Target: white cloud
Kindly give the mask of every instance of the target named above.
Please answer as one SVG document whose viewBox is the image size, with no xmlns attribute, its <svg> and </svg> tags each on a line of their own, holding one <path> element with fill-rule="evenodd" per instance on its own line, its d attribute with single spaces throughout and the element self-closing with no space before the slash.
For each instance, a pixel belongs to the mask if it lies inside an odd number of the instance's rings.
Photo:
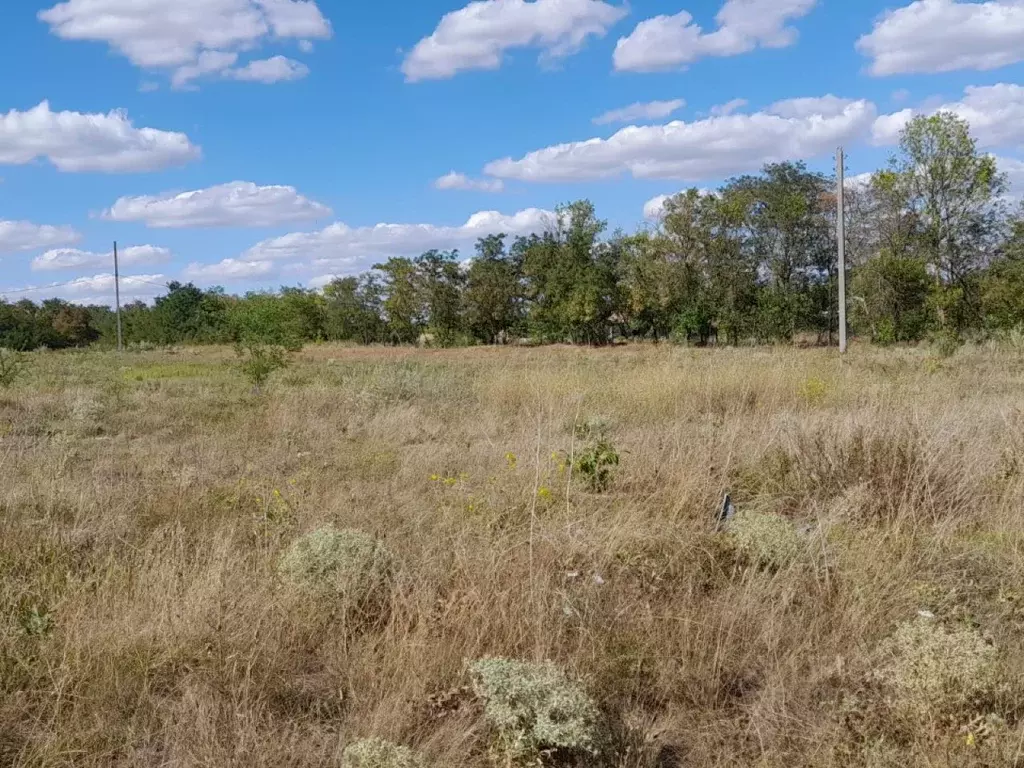
<svg viewBox="0 0 1024 768">
<path fill-rule="evenodd" d="M 958 0 L 917 0 L 904 7 L 884 13 L 876 22 L 872 31 L 858 40 L 857 49 L 872 60 L 869 69 L 872 75 L 881 76 L 908 73 L 933 73 L 967 69 L 990 70 L 1024 60 L 1024 3 L 1019 0 L 990 0 L 986 2 L 962 2 Z"/>
<path fill-rule="evenodd" d="M 741 98 L 737 98 L 722 104 L 713 106 L 710 111 L 711 116 L 725 116 L 730 115 L 748 105 L 748 100 Z"/>
<path fill-rule="evenodd" d="M 229 258 L 216 263 L 210 264 L 191 263 L 185 268 L 184 273 L 185 279 L 210 281 L 227 280 L 238 280 L 266 276 L 276 269 L 271 261 L 246 261 Z"/>
<path fill-rule="evenodd" d="M 718 30 L 706 34 L 694 21 L 692 15 L 685 10 L 673 15 L 661 15 L 640 22 L 629 36 L 619 39 L 614 52 L 614 66 L 617 71 L 647 72 L 681 68 L 701 58 L 713 56 L 722 57 L 746 53 L 758 47 L 777 48 L 793 45 L 797 38 L 797 31 L 788 25 L 789 21 L 806 16 L 815 6 L 818 0 L 726 0 L 716 17 Z"/>
<path fill-rule="evenodd" d="M 495 211 L 486 211 L 473 214 L 462 226 L 440 226 L 429 224 L 380 224 L 368 227 L 351 227 L 339 222 L 318 231 L 294 233 L 262 241 L 241 256 L 246 261 L 271 261 L 300 258 L 312 260 L 311 265 L 323 272 L 351 273 L 368 267 L 378 260 L 394 256 L 410 256 L 432 249 L 470 249 L 480 237 L 502 233 L 512 236 L 543 232 L 552 225 L 554 214 L 548 211 L 532 208 L 508 216 Z"/>
<path fill-rule="evenodd" d="M 80 234 L 70 227 L 63 226 L 39 225 L 26 221 L 20 221 L 0 220 L 0 253 L 24 252 L 44 248 L 49 248 L 73 244 L 81 239 Z"/>
<path fill-rule="evenodd" d="M 1024 199 L 1024 160 L 1005 157 L 996 157 L 999 170 L 1007 174 L 1010 187 L 1010 192 L 1014 199 Z"/>
<path fill-rule="evenodd" d="M 938 111 L 952 111 L 970 123 L 971 132 L 981 146 L 989 148 L 1005 148 L 1024 147 L 1024 86 L 1013 84 L 1001 83 L 990 86 L 968 86 L 961 101 L 942 104 L 933 109 L 905 109 L 895 113 L 879 116 L 872 129 L 872 141 L 878 145 L 891 145 L 898 142 L 900 132 L 909 120 L 920 114 L 932 114 Z"/>
<path fill-rule="evenodd" d="M 434 187 L 439 190 L 467 190 L 489 192 L 502 192 L 505 184 L 500 180 L 472 179 L 461 173 L 453 171 L 435 180 Z"/>
<path fill-rule="evenodd" d="M 433 79 L 446 79 L 466 70 L 493 70 L 500 68 L 506 49 L 531 47 L 543 49 L 542 58 L 552 59 L 566 56 L 579 50 L 589 36 L 601 37 L 627 13 L 626 9 L 597 0 L 477 0 L 463 8 L 446 14 L 431 35 L 419 41 L 403 62 L 402 70 L 409 82 Z"/>
<path fill-rule="evenodd" d="M 238 80 L 264 83 L 269 84 L 300 79 L 306 77 L 309 73 L 309 69 L 305 64 L 279 55 L 265 60 L 250 61 L 245 67 L 226 71 L 225 76 Z"/>
<path fill-rule="evenodd" d="M 617 122 L 645 121 L 650 120 L 664 119 L 685 106 L 685 100 L 681 99 L 645 102 L 638 102 L 623 108 L 611 110 L 593 119 L 593 124 L 602 125 Z"/>
<path fill-rule="evenodd" d="M 321 290 L 335 280 L 344 276 L 331 273 L 333 274 L 318 275 L 307 281 L 308 287 L 317 290 Z"/>
<path fill-rule="evenodd" d="M 864 172 L 862 173 L 844 177 L 844 189 L 859 190 L 863 190 L 870 186 L 874 173 L 872 172 Z"/>
<path fill-rule="evenodd" d="M 663 194 L 646 201 L 643 207 L 643 214 L 645 219 L 652 221 L 660 221 L 665 212 L 665 204 L 673 195 Z M 712 195 L 716 194 L 714 191 L 706 188 L 698 188 L 698 192 L 702 195 Z M 678 194 L 684 193 L 688 190 L 681 190 Z"/>
<path fill-rule="evenodd" d="M 898 143 L 900 134 L 906 125 L 915 115 L 915 110 L 907 108 L 894 113 L 881 115 L 876 119 L 872 127 L 872 143 L 881 146 L 893 145 Z"/>
<path fill-rule="evenodd" d="M 216 73 L 223 73 L 237 62 L 238 54 L 234 52 L 204 51 L 197 58 L 195 63 L 181 66 L 174 71 L 171 78 L 172 87 L 179 89 L 188 87 L 192 81 L 206 75 Z"/>
<path fill-rule="evenodd" d="M 817 157 L 832 152 L 837 145 L 855 141 L 867 133 L 876 117 L 875 105 L 865 100 L 849 101 L 828 96 L 818 99 L 797 99 L 779 102 L 765 111 L 708 118 L 693 122 L 675 121 L 662 125 L 624 128 L 607 139 L 598 138 L 552 146 L 532 152 L 519 159 L 506 158 L 489 163 L 485 168 L 486 174 L 499 178 L 541 182 L 570 181 L 611 178 L 628 172 L 637 178 L 674 178 L 694 181 L 754 170 L 768 162 Z"/>
<path fill-rule="evenodd" d="M 325 217 L 331 214 L 331 208 L 302 196 L 291 186 L 258 186 L 251 182 L 237 181 L 198 190 L 149 196 L 125 197 L 118 199 L 110 209 L 104 212 L 103 217 L 115 221 L 138 221 L 154 228 L 222 227 L 261 227 Z"/>
<path fill-rule="evenodd" d="M 49 25 L 52 33 L 63 39 L 103 42 L 141 68 L 169 70 L 173 81 L 180 86 L 204 74 L 220 73 L 233 66 L 239 52 L 255 50 L 268 41 L 326 39 L 331 37 L 331 28 L 314 0 L 68 0 L 38 13 L 39 19 Z"/>
<path fill-rule="evenodd" d="M 68 282 L 51 283 L 46 285 L 4 290 L 0 288 L 0 296 L 10 300 L 18 300 L 26 298 L 36 301 L 52 298 L 61 298 L 76 304 L 89 305 L 95 304 L 110 305 L 114 304 L 115 280 L 113 273 L 106 273 L 88 277 L 84 277 Z M 163 274 L 129 276 L 121 275 L 119 279 L 119 287 L 122 304 L 138 299 L 147 299 L 166 293 L 166 286 L 167 279 Z"/>
<path fill-rule="evenodd" d="M 54 271 L 68 269 L 106 267 L 113 263 L 113 252 L 98 253 L 69 248 L 60 248 L 48 251 L 33 259 L 31 266 L 32 271 Z M 149 245 L 142 245 L 119 249 L 118 260 L 120 266 L 132 266 L 149 265 L 167 262 L 173 257 L 170 249 Z"/>
<path fill-rule="evenodd" d="M 147 128 L 136 128 L 123 111 L 112 111 L 106 114 L 85 114 L 71 111 L 53 112 L 46 100 L 25 112 L 14 110 L 0 115 L 0 164 L 26 164 L 44 156 L 60 171 L 73 172 L 98 171 L 112 173 L 152 171 L 183 164 L 200 157 L 200 148 L 191 144 L 186 134 Z"/>
</svg>

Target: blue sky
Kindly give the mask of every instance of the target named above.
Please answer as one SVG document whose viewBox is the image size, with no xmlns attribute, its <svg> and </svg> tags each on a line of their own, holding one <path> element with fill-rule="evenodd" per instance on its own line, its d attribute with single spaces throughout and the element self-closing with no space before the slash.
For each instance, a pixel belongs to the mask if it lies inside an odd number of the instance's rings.
<svg viewBox="0 0 1024 768">
<path fill-rule="evenodd" d="M 0 52 L 0 296 L 110 302 L 109 251 L 115 238 L 124 252 L 125 295 L 149 298 L 172 278 L 239 291 L 290 284 L 321 285 L 328 276 L 358 272 L 391 255 L 413 255 L 430 247 L 470 249 L 475 238 L 495 230 L 518 234 L 542 227 L 556 204 L 587 196 L 612 226 L 631 231 L 653 220 L 657 197 L 692 186 L 709 187 L 775 159 L 801 159 L 827 172 L 835 145 L 845 144 L 852 175 L 880 166 L 909 115 L 948 106 L 970 119 L 984 148 L 1000 157 L 1020 190 L 1024 178 L 1024 0 L 635 0 L 627 5 L 608 0 L 422 0 L 416 3 L 347 3 L 331 0 L 18 0 L 5 7 Z"/>
</svg>

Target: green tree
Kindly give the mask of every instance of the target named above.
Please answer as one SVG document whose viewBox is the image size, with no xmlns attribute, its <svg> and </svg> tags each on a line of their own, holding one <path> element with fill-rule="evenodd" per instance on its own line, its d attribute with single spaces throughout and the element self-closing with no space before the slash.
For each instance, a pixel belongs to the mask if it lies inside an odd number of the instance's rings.
<svg viewBox="0 0 1024 768">
<path fill-rule="evenodd" d="M 524 303 L 524 291 L 521 260 L 517 256 L 506 251 L 504 233 L 480 239 L 476 247 L 476 254 L 467 271 L 464 298 L 467 325 L 474 338 L 485 343 L 493 344 L 515 332 L 521 326 Z"/>
<path fill-rule="evenodd" d="M 607 224 L 597 218 L 593 204 L 585 200 L 557 207 L 555 227 L 541 237 L 532 238 L 524 247 L 523 269 L 530 306 L 530 322 L 536 334 L 544 339 L 601 345 L 609 340 L 612 317 L 618 307 L 618 287 L 616 276 L 623 249 L 621 237 L 610 243 L 602 243 L 599 239 Z"/>
<path fill-rule="evenodd" d="M 925 337 L 930 326 L 929 296 L 932 282 L 923 259 L 905 255 L 891 255 L 884 252 L 856 270 L 851 282 L 850 303 L 852 326 L 857 333 L 868 335 L 873 342 L 885 344 L 895 342 L 916 341 Z"/>
<path fill-rule="evenodd" d="M 416 275 L 416 285 L 429 329 L 438 343 L 444 346 L 453 346 L 465 329 L 462 311 L 462 295 L 465 279 L 458 261 L 458 251 L 443 252 L 432 250 L 424 253 L 415 259 Z"/>
<path fill-rule="evenodd" d="M 387 336 L 392 343 L 415 343 L 425 326 L 424 310 L 417 278 L 417 268 L 413 261 L 406 258 L 392 257 L 387 262 L 373 266 L 382 275 L 385 298 L 382 305 L 387 327 Z"/>
<path fill-rule="evenodd" d="M 383 318 L 384 289 L 379 276 L 371 272 L 357 277 L 338 278 L 325 287 L 324 292 L 326 303 L 326 327 L 327 337 L 334 340 L 355 341 L 365 344 L 377 343 L 385 340 L 385 324 Z"/>
<path fill-rule="evenodd" d="M 1003 213 L 999 200 L 1006 188 L 1006 177 L 999 173 L 993 156 L 979 153 L 966 121 L 949 111 L 930 116 L 919 116 L 910 121 L 901 134 L 898 154 L 890 163 L 892 172 L 898 175 L 897 185 L 905 187 L 910 215 L 917 225 L 917 235 L 923 254 L 934 274 L 937 293 L 936 300 L 941 324 L 950 330 L 961 331 L 980 324 L 980 310 L 978 273 L 995 246 Z"/>
<path fill-rule="evenodd" d="M 1024 203 L 1008 223 L 1009 234 L 1000 249 L 1000 253 L 983 275 L 980 283 L 982 308 L 989 328 L 1000 330 L 1024 328 Z"/>
</svg>

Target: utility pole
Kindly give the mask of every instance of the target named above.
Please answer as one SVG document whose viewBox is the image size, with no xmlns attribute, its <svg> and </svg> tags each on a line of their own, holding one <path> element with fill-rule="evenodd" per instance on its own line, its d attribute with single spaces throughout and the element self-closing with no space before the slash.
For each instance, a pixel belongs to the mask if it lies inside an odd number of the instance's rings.
<svg viewBox="0 0 1024 768">
<path fill-rule="evenodd" d="M 118 257 L 117 242 L 114 241 L 113 251 L 114 265 L 115 289 L 116 315 L 117 350 L 120 354 L 123 350 L 122 324 L 121 317 L 121 310 L 119 292 L 119 280 Z"/>
<path fill-rule="evenodd" d="M 847 349 L 846 292 L 845 237 L 845 187 L 844 183 L 845 169 L 845 159 L 843 147 L 839 147 L 837 153 L 837 178 L 838 182 L 837 197 L 837 231 L 838 253 L 838 283 L 839 345 L 840 353 L 846 353 Z"/>
</svg>

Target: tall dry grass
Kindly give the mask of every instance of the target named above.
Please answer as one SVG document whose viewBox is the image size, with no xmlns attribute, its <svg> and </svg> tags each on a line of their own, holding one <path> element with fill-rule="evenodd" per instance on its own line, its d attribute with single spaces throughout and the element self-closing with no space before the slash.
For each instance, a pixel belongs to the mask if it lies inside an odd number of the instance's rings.
<svg viewBox="0 0 1024 768">
<path fill-rule="evenodd" d="M 23 766 L 338 766 L 346 744 L 374 736 L 415 747 L 435 766 L 486 766 L 491 733 L 467 687 L 466 662 L 489 655 L 557 662 L 586 687 L 601 708 L 608 747 L 591 765 L 637 768 L 680 766 L 994 766 L 1024 764 L 1024 634 L 1024 358 L 995 348 L 973 348 L 941 362 L 924 351 L 855 349 L 846 361 L 818 349 L 692 351 L 667 347 L 451 351 L 355 350 L 324 346 L 309 349 L 259 397 L 250 395 L 225 349 L 113 355 L 99 352 L 33 355 L 32 376 L 0 398 L 0 764 Z M 921 610 L 952 631 L 968 628 L 996 648 L 999 684 L 985 700 L 909 722 L 878 674 L 880 647 Z M 282 593 L 276 562 L 295 538 L 328 523 L 380 535 L 397 561 L 393 590 L 377 621 L 361 622 Z M 714 515 L 726 490 L 741 509 L 782 516 L 810 529 L 811 557 L 776 570 L 742 561 L 715 528 Z M 571 475 L 571 455 L 581 449 L 574 424 L 600 416 L 622 458 L 609 491 L 595 494 Z"/>
</svg>

